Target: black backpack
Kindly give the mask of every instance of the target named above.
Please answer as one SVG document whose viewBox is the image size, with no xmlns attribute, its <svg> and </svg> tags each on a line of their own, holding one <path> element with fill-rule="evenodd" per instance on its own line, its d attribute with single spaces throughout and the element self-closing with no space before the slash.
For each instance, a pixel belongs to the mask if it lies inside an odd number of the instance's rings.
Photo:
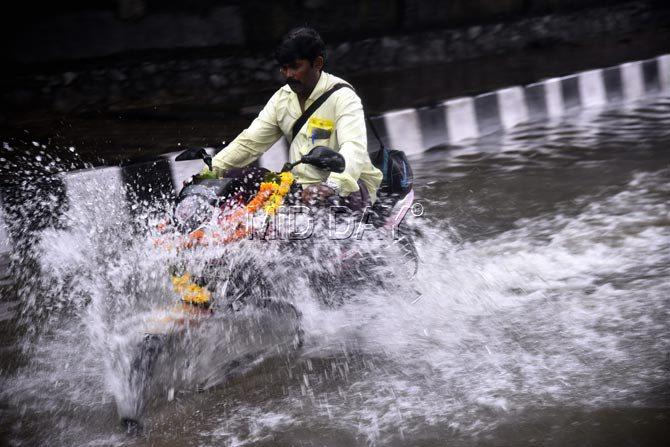
<svg viewBox="0 0 670 447">
<path fill-rule="evenodd" d="M 389 150 L 383 146 L 369 154 L 373 165 L 382 171 L 383 175 L 383 179 L 379 191 L 384 194 L 393 195 L 404 196 L 413 188 L 413 173 L 410 165 L 404 152 L 399 150 Z"/>
<path fill-rule="evenodd" d="M 370 153 L 370 158 L 373 165 L 379 169 L 383 173 L 383 177 L 379 191 L 383 194 L 387 195 L 404 197 L 413 187 L 413 173 L 410 165 L 404 152 L 400 150 L 388 149 L 385 147 L 372 122 L 368 116 L 368 122 L 373 133 L 380 145 L 379 149 Z"/>
</svg>

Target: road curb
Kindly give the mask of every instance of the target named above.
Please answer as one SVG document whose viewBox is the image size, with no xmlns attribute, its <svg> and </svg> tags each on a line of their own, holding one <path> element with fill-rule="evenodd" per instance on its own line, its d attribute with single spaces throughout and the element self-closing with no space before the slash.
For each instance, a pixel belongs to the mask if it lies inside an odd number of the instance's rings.
<svg viewBox="0 0 670 447">
<path fill-rule="evenodd" d="M 547 118 L 558 118 L 582 109 L 594 109 L 618 102 L 632 101 L 650 95 L 670 92 L 670 55 L 666 54 L 646 60 L 623 63 L 615 66 L 585 71 L 561 77 L 545 79 L 538 82 L 522 86 L 513 86 L 473 96 L 448 99 L 433 107 L 417 108 L 390 111 L 372 119 L 376 128 L 383 128 L 384 142 L 390 147 L 404 150 L 409 155 L 416 155 L 431 147 L 464 143 L 471 139 L 496 132 L 509 130 L 520 124 Z"/>
</svg>

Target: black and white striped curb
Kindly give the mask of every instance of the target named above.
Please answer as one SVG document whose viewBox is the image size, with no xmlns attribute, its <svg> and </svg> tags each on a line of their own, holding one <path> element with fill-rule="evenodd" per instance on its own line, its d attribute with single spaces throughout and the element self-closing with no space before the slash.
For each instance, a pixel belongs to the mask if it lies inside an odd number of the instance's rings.
<svg viewBox="0 0 670 447">
<path fill-rule="evenodd" d="M 458 144 L 494 132 L 508 130 L 519 124 L 535 120 L 560 117 L 580 109 L 594 110 L 612 103 L 633 101 L 649 95 L 670 94 L 670 55 L 663 55 L 647 60 L 631 62 L 607 68 L 591 70 L 567 76 L 549 79 L 523 86 L 514 86 L 470 97 L 448 99 L 435 106 L 391 111 L 372 118 L 375 127 L 388 147 L 402 149 L 410 156 L 419 154 L 432 147 L 448 144 Z M 156 160 L 119 167 L 103 167 L 90 170 L 70 172 L 63 175 L 61 181 L 70 212 L 77 212 L 77 208 L 104 201 L 107 213 L 117 212 L 119 216 L 135 213 L 139 203 L 146 203 L 162 195 L 169 195 L 182 187 L 182 182 L 202 168 L 202 161 L 174 162 L 177 152 L 165 154 Z M 261 157 L 260 165 L 277 171 L 287 160 L 288 148 L 286 141 L 283 137 Z M 4 219 L 9 219 L 0 206 L 0 253 L 10 250 L 11 231 L 6 230 Z M 367 141 L 374 145 L 370 134 Z"/>
<path fill-rule="evenodd" d="M 390 147 L 402 149 L 409 155 L 416 155 L 432 147 L 447 144 L 457 144 L 467 140 L 498 131 L 505 131 L 519 124 L 540 119 L 560 117 L 580 109 L 593 109 L 614 103 L 636 100 L 648 95 L 665 94 L 670 93 L 670 55 L 663 55 L 652 59 L 626 63 L 608 68 L 591 70 L 563 77 L 548 79 L 524 86 L 514 86 L 470 97 L 449 99 L 434 107 L 398 110 L 386 113 L 376 119 L 375 127 L 381 128 Z"/>
</svg>

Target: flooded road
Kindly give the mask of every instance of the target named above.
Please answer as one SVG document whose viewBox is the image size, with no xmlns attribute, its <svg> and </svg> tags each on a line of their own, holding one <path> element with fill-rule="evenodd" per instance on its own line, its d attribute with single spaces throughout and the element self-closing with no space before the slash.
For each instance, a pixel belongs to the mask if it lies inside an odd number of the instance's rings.
<svg viewBox="0 0 670 447">
<path fill-rule="evenodd" d="M 61 212 L 56 226 L 37 230 L 26 252 L 2 286 L 1 323 L 0 433 L 10 444 L 166 446 L 189 445 L 534 445 L 663 445 L 669 441 L 670 403 L 670 98 L 658 97 L 597 112 L 588 110 L 559 120 L 534 122 L 458 146 L 433 148 L 413 161 L 417 197 L 426 212 L 405 222 L 415 236 L 421 262 L 415 279 L 358 288 L 341 307 L 326 307 L 275 247 L 245 246 L 255 260 L 262 251 L 262 269 L 277 270 L 277 291 L 300 311 L 305 344 L 297 351 L 268 357 L 243 375 L 227 380 L 203 357 L 221 351 L 220 340 L 209 339 L 191 358 L 170 368 L 165 387 L 157 389 L 147 405 L 143 436 L 127 436 L 119 426 L 114 398 L 120 380 L 112 360 L 123 357 L 116 348 L 126 336 L 123 323 L 171 293 L 163 271 L 170 260 L 148 245 L 140 223 L 147 217 L 108 208 L 110 204 L 85 202 Z M 198 390 L 198 383 L 213 376 L 212 385 Z M 309 271 L 308 258 L 297 263 Z"/>
</svg>

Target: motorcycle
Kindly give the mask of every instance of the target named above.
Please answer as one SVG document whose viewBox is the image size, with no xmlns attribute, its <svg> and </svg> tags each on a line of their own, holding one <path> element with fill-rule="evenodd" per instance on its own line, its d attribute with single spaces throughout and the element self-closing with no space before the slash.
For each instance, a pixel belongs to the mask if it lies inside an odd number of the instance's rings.
<svg viewBox="0 0 670 447">
<path fill-rule="evenodd" d="M 291 303 L 268 294 L 274 285 L 262 275 L 252 259 L 243 260 L 232 265 L 227 257 L 213 257 L 194 271 L 188 263 L 177 263 L 170 266 L 170 279 L 177 299 L 170 307 L 156 309 L 139 318 L 140 338 L 131 361 L 118 363 L 127 379 L 123 385 L 125 397 L 117 399 L 117 409 L 122 425 L 127 432 L 138 432 L 142 426 L 140 421 L 155 381 L 168 361 L 180 360 L 185 371 L 196 368 L 183 353 L 184 343 L 198 345 L 197 340 L 204 340 L 217 331 L 235 339 L 236 347 L 197 347 L 211 351 L 199 358 L 218 357 L 217 366 L 219 377 L 231 378 L 244 373 L 270 355 L 298 349 L 303 342 L 299 311 Z M 225 250 L 246 239 L 258 237 L 258 228 L 262 229 L 260 237 L 264 237 L 277 226 L 277 218 L 283 205 L 299 204 L 301 186 L 292 178 L 291 169 L 304 162 L 327 172 L 344 172 L 345 161 L 342 155 L 326 147 L 318 146 L 297 161 L 285 164 L 279 173 L 260 168 L 231 170 L 221 179 L 200 174 L 185 183 L 178 195 L 172 212 L 168 218 L 157 225 L 153 240 L 154 246 L 181 253 L 208 247 L 221 247 Z M 368 214 L 372 227 L 395 233 L 413 202 L 414 194 L 411 188 L 403 194 L 384 192 Z M 203 148 L 186 149 L 176 157 L 176 162 L 201 159 L 212 170 L 212 158 Z M 402 254 L 418 264 L 418 257 L 410 236 L 402 234 L 393 241 L 399 244 Z M 360 252 L 353 249 L 343 251 L 337 262 L 348 268 L 338 269 L 345 274 L 360 260 Z M 320 279 L 319 281 L 347 281 L 344 277 Z M 205 379 L 202 388 L 210 386 Z"/>
</svg>

